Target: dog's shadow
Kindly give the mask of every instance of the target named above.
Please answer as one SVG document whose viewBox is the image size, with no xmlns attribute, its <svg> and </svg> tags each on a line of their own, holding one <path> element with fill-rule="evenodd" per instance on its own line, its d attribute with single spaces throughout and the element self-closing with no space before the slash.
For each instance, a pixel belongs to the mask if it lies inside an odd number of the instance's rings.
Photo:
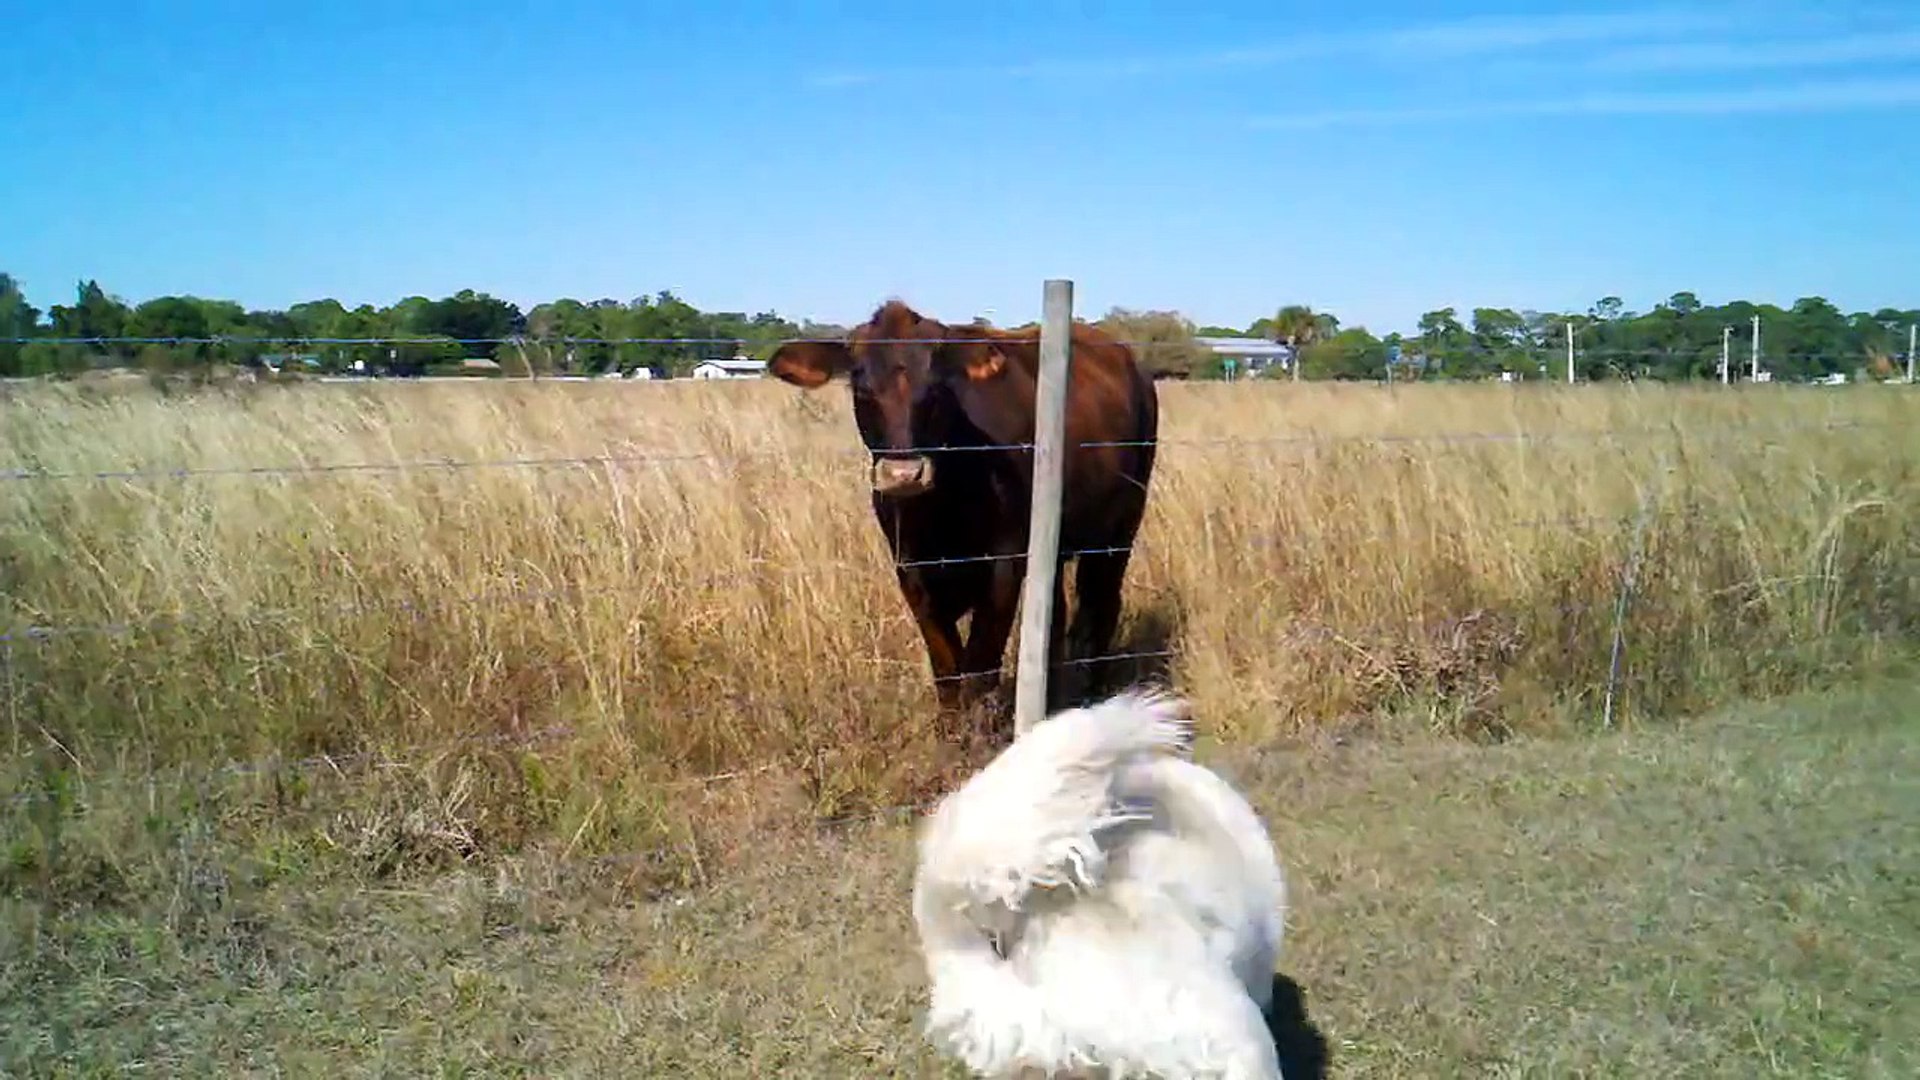
<svg viewBox="0 0 1920 1080">
<path fill-rule="evenodd" d="M 1283 1077 L 1287 1080 L 1321 1080 L 1328 1075 L 1329 1045 L 1325 1037 L 1308 1017 L 1303 988 L 1287 975 L 1276 973 L 1273 979 L 1272 1001 L 1266 1017 L 1280 1063 Z"/>
</svg>

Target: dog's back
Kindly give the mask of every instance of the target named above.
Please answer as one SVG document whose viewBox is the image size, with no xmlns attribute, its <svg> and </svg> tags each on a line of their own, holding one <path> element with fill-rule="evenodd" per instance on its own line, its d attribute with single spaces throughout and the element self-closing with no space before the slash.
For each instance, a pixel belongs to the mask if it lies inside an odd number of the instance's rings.
<svg viewBox="0 0 1920 1080">
<path fill-rule="evenodd" d="M 1121 776 L 1120 787 L 1126 798 L 1157 807 L 1155 821 L 1124 831 L 1110 859 L 1109 890 L 1130 893 L 1125 905 L 1138 912 L 1156 911 L 1169 902 L 1183 906 L 1185 923 L 1212 928 L 1205 944 L 1208 956 L 1230 966 L 1251 998 L 1263 1011 L 1269 1004 L 1276 961 L 1284 931 L 1285 883 L 1264 825 L 1242 795 L 1213 771 L 1183 758 L 1164 757 L 1131 765 Z M 1142 925 L 1140 934 L 1154 935 L 1157 925 Z M 1151 907 L 1147 893 L 1159 898 Z"/>
<path fill-rule="evenodd" d="M 914 911 L 934 983 L 929 1035 L 981 1072 L 998 1075 L 1022 1062 L 1055 1068 L 1102 1063 L 1183 1076 L 1216 1061 L 1231 1076 L 1278 1076 L 1263 1019 L 1281 935 L 1285 888 L 1265 830 L 1247 802 L 1220 777 L 1183 757 L 1192 735 L 1184 702 L 1163 695 L 1128 693 L 1095 706 L 1058 714 L 1032 729 L 939 806 L 922 836 Z"/>
</svg>

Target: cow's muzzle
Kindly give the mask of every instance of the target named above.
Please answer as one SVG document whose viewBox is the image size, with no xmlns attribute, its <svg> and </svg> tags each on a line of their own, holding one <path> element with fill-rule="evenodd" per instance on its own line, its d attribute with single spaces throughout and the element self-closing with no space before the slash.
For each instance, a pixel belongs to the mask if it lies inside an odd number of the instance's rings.
<svg viewBox="0 0 1920 1080">
<path fill-rule="evenodd" d="M 875 493 L 885 497 L 901 498 L 924 494 L 932 488 L 934 469 L 932 460 L 924 455 L 908 458 L 882 458 L 874 462 L 872 473 L 872 488 Z"/>
</svg>

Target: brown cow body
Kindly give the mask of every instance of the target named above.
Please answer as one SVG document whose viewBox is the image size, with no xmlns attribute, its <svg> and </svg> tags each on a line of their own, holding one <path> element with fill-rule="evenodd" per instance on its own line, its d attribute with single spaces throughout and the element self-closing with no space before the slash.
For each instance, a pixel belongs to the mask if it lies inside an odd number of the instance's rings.
<svg viewBox="0 0 1920 1080">
<path fill-rule="evenodd" d="M 926 642 L 941 706 L 951 710 L 995 691 L 1024 583 L 1034 455 L 1030 449 L 996 449 L 1034 441 L 1039 330 L 1001 331 L 978 325 L 949 327 L 890 300 L 842 343 L 799 342 L 782 346 L 769 361 L 769 371 L 791 384 L 813 389 L 841 372 L 850 377 L 856 426 L 872 455 L 872 506 L 897 564 L 898 583 Z M 1062 659 L 1106 656 L 1117 630 L 1125 570 L 1145 509 L 1157 438 L 1158 405 L 1154 384 L 1136 364 L 1129 347 L 1090 325 L 1073 327 L 1060 540 L 1063 568 L 1055 590 L 1048 710 L 1067 700 Z M 1065 624 L 1064 563 L 1075 560 L 1077 606 L 1070 627 Z M 968 614 L 972 617 L 964 639 L 958 625 Z M 1123 550 L 1075 555 L 1090 548 Z"/>
</svg>

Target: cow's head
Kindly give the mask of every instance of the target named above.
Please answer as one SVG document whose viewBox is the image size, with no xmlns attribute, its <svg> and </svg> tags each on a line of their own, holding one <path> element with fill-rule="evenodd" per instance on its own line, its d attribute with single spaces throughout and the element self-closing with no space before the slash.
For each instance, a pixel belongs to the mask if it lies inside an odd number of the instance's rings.
<svg viewBox="0 0 1920 1080">
<path fill-rule="evenodd" d="M 811 390 L 844 373 L 850 384 L 857 427 L 874 458 L 871 477 L 873 492 L 885 497 L 907 497 L 931 491 L 935 480 L 935 457 L 926 451 L 947 445 L 957 424 L 967 422 L 990 437 L 1005 426 L 1004 411 L 988 407 L 995 384 L 1007 376 L 1011 351 L 1020 345 L 1014 340 L 993 340 L 985 327 L 950 327 L 923 317 L 898 301 L 889 301 L 843 342 L 796 342 L 783 345 L 769 360 L 768 370 L 783 381 Z"/>
</svg>

